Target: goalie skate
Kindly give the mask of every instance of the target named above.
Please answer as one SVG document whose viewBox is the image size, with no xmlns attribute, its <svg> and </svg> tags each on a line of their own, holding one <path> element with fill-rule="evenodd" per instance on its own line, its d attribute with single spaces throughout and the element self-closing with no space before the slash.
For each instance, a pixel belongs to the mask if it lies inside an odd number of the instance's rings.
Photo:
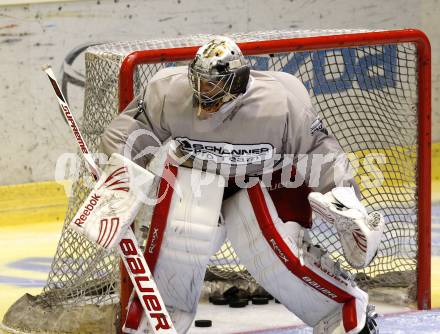
<svg viewBox="0 0 440 334">
<path fill-rule="evenodd" d="M 375 310 L 375 306 L 371 304 L 367 306 L 367 313 L 366 322 L 364 328 L 358 333 L 361 334 L 379 334 L 379 331 L 376 319 L 378 315 Z"/>
</svg>

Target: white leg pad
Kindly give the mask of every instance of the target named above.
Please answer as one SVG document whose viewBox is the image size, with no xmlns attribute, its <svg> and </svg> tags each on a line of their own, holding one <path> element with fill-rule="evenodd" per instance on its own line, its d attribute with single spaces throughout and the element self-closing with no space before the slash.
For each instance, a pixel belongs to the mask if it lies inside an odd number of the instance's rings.
<svg viewBox="0 0 440 334">
<path fill-rule="evenodd" d="M 231 242 L 241 262 L 258 282 L 262 286 L 291 311 L 307 324 L 313 327 L 319 325 L 322 320 L 334 314 L 338 314 L 338 324 L 343 333 L 356 333 L 363 328 L 366 317 L 366 309 L 368 301 L 368 295 L 360 289 L 339 270 L 337 265 L 326 256 L 315 255 L 322 250 L 312 246 L 303 239 L 304 230 L 298 223 L 292 222 L 285 223 L 280 220 L 269 194 L 259 184 L 249 189 L 243 189 L 224 202 L 223 209 L 228 238 Z M 325 330 L 317 333 L 338 333 Z"/>
<path fill-rule="evenodd" d="M 224 188 L 218 185 L 222 183 L 221 176 L 215 176 L 214 182 L 204 185 L 201 177 L 206 173 L 195 169 L 179 168 L 176 181 L 180 190 L 174 192 L 167 220 L 167 224 L 158 259 L 154 271 L 154 275 L 160 292 L 173 320 L 178 333 L 186 333 L 194 318 L 203 283 L 206 267 L 210 258 L 220 247 L 225 239 L 226 233 L 224 225 L 219 223 L 220 212 Z M 202 196 L 195 196 L 198 188 Z"/>
</svg>

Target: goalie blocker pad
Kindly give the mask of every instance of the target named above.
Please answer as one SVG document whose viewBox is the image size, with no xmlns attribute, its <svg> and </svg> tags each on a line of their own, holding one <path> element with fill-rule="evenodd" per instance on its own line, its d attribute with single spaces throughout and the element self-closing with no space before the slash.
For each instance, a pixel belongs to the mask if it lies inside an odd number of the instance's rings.
<svg viewBox="0 0 440 334">
<path fill-rule="evenodd" d="M 89 240 L 106 249 L 111 249 L 117 246 L 123 234 L 133 221 L 143 202 L 147 201 L 146 196 L 153 184 L 154 179 L 154 175 L 148 171 L 122 156 L 116 153 L 111 155 L 109 160 L 105 167 L 101 176 L 69 225 L 70 228 L 86 236 Z"/>
<path fill-rule="evenodd" d="M 197 308 L 207 264 L 212 255 L 218 250 L 225 240 L 226 233 L 224 225 L 220 223 L 220 213 L 225 182 L 223 177 L 195 169 L 171 166 L 175 178 L 162 178 L 158 196 L 163 199 L 154 208 L 145 254 L 162 297 L 178 333 L 186 333 L 193 321 Z M 124 328 L 126 333 L 135 333 L 145 329 L 146 323 L 134 297 L 129 308 Z"/>
<path fill-rule="evenodd" d="M 223 211 L 228 238 L 242 263 L 252 275 L 259 284 L 280 301 L 292 312 L 307 324 L 320 333 L 358 333 L 363 327 L 366 320 L 366 311 L 368 300 L 368 295 L 356 286 L 354 282 L 319 248 L 311 245 L 303 239 L 304 229 L 298 224 L 294 222 L 284 222 L 279 218 L 272 200 L 266 189 L 257 184 L 249 189 L 243 189 L 225 201 Z"/>
</svg>

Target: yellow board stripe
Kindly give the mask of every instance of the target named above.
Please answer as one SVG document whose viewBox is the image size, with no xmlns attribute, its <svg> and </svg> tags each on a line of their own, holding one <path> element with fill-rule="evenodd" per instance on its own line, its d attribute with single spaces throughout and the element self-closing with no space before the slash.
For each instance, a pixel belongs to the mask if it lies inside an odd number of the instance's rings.
<svg viewBox="0 0 440 334">
<path fill-rule="evenodd" d="M 440 180 L 440 142 L 438 143 L 433 143 L 432 146 L 432 179 Z"/>
<path fill-rule="evenodd" d="M 0 186 L 0 226 L 23 224 L 31 224 L 52 221 L 63 221 L 67 209 L 68 199 L 65 192 L 65 186 L 69 189 L 70 182 L 66 181 L 62 183 L 53 182 L 40 182 L 23 184 L 6 186 Z"/>
</svg>

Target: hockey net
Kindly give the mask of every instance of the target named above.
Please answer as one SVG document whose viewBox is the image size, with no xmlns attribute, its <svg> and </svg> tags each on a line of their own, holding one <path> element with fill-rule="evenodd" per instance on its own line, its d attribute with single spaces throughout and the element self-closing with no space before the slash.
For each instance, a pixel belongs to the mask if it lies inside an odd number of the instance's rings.
<svg viewBox="0 0 440 334">
<path fill-rule="evenodd" d="M 400 303 L 415 303 L 420 308 L 429 308 L 430 208 L 430 154 L 429 150 L 430 130 L 430 58 L 429 44 L 423 33 L 415 30 L 385 31 L 342 31 L 283 31 L 237 34 L 231 36 L 239 43 L 252 68 L 259 70 L 284 71 L 295 75 L 305 84 L 312 98 L 314 106 L 328 128 L 345 150 L 357 173 L 357 180 L 361 185 L 363 204 L 370 210 L 381 210 L 386 220 L 385 234 L 376 259 L 367 269 L 355 270 L 346 264 L 341 253 L 341 247 L 333 227 L 315 219 L 312 231 L 312 240 L 327 249 L 333 258 L 355 275 L 358 284 L 376 297 Z M 118 257 L 103 252 L 81 236 L 64 227 L 43 293 L 35 297 L 26 295 L 10 308 L 4 320 L 4 326 L 25 332 L 39 331 L 52 332 L 81 332 L 78 328 L 93 328 L 93 332 L 109 332 L 118 326 L 121 283 Z M 102 133 L 111 120 L 141 91 L 156 72 L 165 67 L 187 64 L 199 46 L 213 36 L 198 35 L 187 38 L 102 44 L 90 48 L 86 54 L 85 100 L 82 124 L 82 130 L 91 150 L 96 150 Z M 223 280 L 227 286 L 237 282 L 250 286 L 253 280 L 241 264 L 227 241 L 212 260 L 208 270 L 211 278 Z M 83 165 L 79 177 L 75 182 L 65 221 L 65 227 L 91 189 L 87 186 L 93 182 Z M 141 213 L 138 218 L 145 221 L 149 215 Z M 70 325 L 66 321 L 64 310 L 68 310 Z M 96 324 L 105 320 L 107 327 L 103 328 Z M 48 321 L 51 312 L 57 321 Z"/>
</svg>

